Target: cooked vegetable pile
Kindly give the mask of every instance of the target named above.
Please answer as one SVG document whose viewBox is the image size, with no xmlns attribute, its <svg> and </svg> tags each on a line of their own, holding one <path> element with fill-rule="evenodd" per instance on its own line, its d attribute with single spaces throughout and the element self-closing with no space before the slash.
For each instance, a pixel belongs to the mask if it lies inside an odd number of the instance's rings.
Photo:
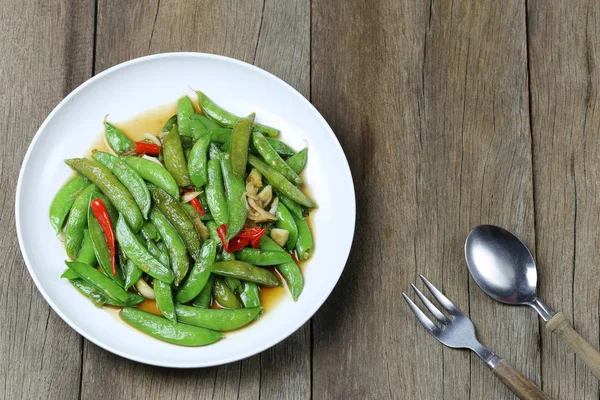
<svg viewBox="0 0 600 400">
<path fill-rule="evenodd" d="M 197 91 L 201 113 L 197 113 L 189 97 L 179 99 L 177 113 L 166 124 L 158 136 L 146 133 L 143 141 L 135 142 L 113 125 L 105 121 L 105 139 L 114 153 L 94 151 L 91 158 L 78 158 L 64 160 L 77 174 L 58 192 L 50 208 L 50 223 L 58 234 L 64 229 L 66 253 L 72 261 L 66 261 L 67 269 L 62 276 L 99 307 L 105 305 L 123 308 L 119 315 L 128 324 L 160 340 L 186 346 L 200 346 L 212 343 L 223 337 L 222 332 L 237 329 L 255 320 L 262 312 L 260 288 L 282 285 L 274 268 L 284 277 L 295 302 L 302 292 L 304 281 L 295 259 L 302 261 L 309 258 L 313 247 L 311 231 L 306 219 L 316 204 L 298 187 L 303 183 L 300 175 L 307 161 L 307 148 L 297 153 L 276 137 L 280 131 L 254 121 L 254 114 L 240 118 L 221 108 L 203 93 Z M 161 316 L 135 308 L 147 300 L 154 300 Z"/>
</svg>

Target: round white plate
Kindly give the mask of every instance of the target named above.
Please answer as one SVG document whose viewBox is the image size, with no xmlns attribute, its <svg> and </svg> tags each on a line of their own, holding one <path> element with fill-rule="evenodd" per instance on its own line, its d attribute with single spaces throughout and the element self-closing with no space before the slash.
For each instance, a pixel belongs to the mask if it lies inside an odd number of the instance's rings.
<svg viewBox="0 0 600 400">
<path fill-rule="evenodd" d="M 326 300 L 341 275 L 349 254 L 355 226 L 355 196 L 350 170 L 342 149 L 333 132 L 317 110 L 298 92 L 278 78 L 256 67 L 240 61 L 220 56 L 197 53 L 168 53 L 139 58 L 116 66 L 90 79 L 67 96 L 50 114 L 36 133 L 22 164 L 16 194 L 16 223 L 19 242 L 25 261 L 33 280 L 44 297 L 61 318 L 87 339 L 113 353 L 139 362 L 168 367 L 205 367 L 236 361 L 256 354 L 280 342 L 304 324 Z M 98 139 L 105 114 L 109 114 L 113 122 L 124 121 L 147 110 L 175 101 L 183 95 L 194 96 L 189 87 L 200 89 L 228 110 L 242 116 L 256 111 L 258 121 L 281 129 L 281 138 L 297 150 L 308 145 L 309 157 L 304 177 L 319 208 L 314 212 L 313 223 L 315 250 L 312 259 L 304 265 L 305 289 L 297 303 L 293 302 L 289 295 L 247 328 L 226 334 L 226 338 L 214 344 L 198 348 L 181 347 L 156 340 L 128 326 L 113 313 L 96 307 L 60 276 L 65 269 L 65 250 L 49 225 L 48 210 L 54 196 L 73 171 L 63 163 L 63 159 L 83 156 Z"/>
</svg>

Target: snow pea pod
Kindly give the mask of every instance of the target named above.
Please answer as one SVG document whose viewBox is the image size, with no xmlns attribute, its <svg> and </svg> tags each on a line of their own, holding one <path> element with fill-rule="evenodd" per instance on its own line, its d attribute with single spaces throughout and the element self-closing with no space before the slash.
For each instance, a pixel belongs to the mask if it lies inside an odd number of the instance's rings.
<svg viewBox="0 0 600 400">
<path fill-rule="evenodd" d="M 182 323 L 222 332 L 234 330 L 246 325 L 254 320 L 263 309 L 260 307 L 245 308 L 224 310 L 220 309 L 206 309 L 177 304 L 176 309 L 178 320 Z"/>
<path fill-rule="evenodd" d="M 177 120 L 178 116 L 176 115 L 174 115 L 170 118 L 169 118 L 163 127 L 161 131 L 162 132 L 170 132 L 173 126 L 173 125 L 177 124 Z"/>
<path fill-rule="evenodd" d="M 125 186 L 116 178 L 108 168 L 94 161 L 84 158 L 66 159 L 65 163 L 74 169 L 87 177 L 107 196 L 110 201 L 118 211 L 125 219 L 135 233 L 140 229 L 143 222 L 143 217 L 140 209 Z"/>
<path fill-rule="evenodd" d="M 208 230 L 204 224 L 203 219 L 206 215 L 201 217 L 196 209 L 189 203 L 181 203 L 182 207 L 192 221 L 197 231 L 201 238 L 201 239 L 206 240 L 208 237 Z"/>
<path fill-rule="evenodd" d="M 86 264 L 66 261 L 66 265 L 72 270 L 76 272 L 83 280 L 100 290 L 104 294 L 116 300 L 123 302 L 127 301 L 128 297 L 128 293 L 114 281 L 96 269 Z"/>
<path fill-rule="evenodd" d="M 299 218 L 303 218 L 303 213 L 302 206 L 293 200 L 279 192 L 280 191 L 275 191 L 275 192 L 278 197 L 280 201 L 280 203 L 284 204 L 287 208 L 295 217 Z"/>
<path fill-rule="evenodd" d="M 92 156 L 93 159 L 108 168 L 129 191 L 142 212 L 144 218 L 147 218 L 151 203 L 150 193 L 142 177 L 134 170 L 125 163 L 119 158 L 105 152 L 95 152 Z"/>
<path fill-rule="evenodd" d="M 159 310 L 165 318 L 171 321 L 177 322 L 177 316 L 175 310 L 175 306 L 172 293 L 171 285 L 168 284 L 159 280 L 155 280 L 153 288 L 154 290 L 156 303 Z"/>
<path fill-rule="evenodd" d="M 276 211 L 276 218 L 277 216 L 276 224 L 277 228 L 285 229 L 289 232 L 289 236 L 285 246 L 290 250 L 294 250 L 296 243 L 298 235 L 298 230 L 293 216 L 284 204 L 280 202 Z"/>
<path fill-rule="evenodd" d="M 70 280 L 70 283 L 79 291 L 90 299 L 94 305 L 98 306 L 107 305 L 118 307 L 129 307 L 134 306 L 144 301 L 144 297 L 134 293 L 128 293 L 128 299 L 124 302 L 117 301 L 104 295 L 93 286 L 78 277 L 75 279 Z"/>
<path fill-rule="evenodd" d="M 185 157 L 178 131 L 178 127 L 175 125 L 168 134 L 164 137 L 163 142 L 162 152 L 164 160 L 164 164 L 166 168 L 171 174 L 180 187 L 186 187 L 192 185 L 188 171 Z"/>
<path fill-rule="evenodd" d="M 219 160 L 216 158 L 208 160 L 208 184 L 206 187 L 206 192 L 208 207 L 212 215 L 214 220 L 219 226 L 226 223 L 229 217 L 229 213 L 225 194 L 223 184 L 222 174 Z"/>
<path fill-rule="evenodd" d="M 161 188 L 174 198 L 179 199 L 179 188 L 176 181 L 167 169 L 160 165 L 152 161 L 138 157 L 132 156 L 124 157 L 125 162 L 146 180 Z"/>
<path fill-rule="evenodd" d="M 226 239 L 229 240 L 236 236 L 243 229 L 247 216 L 245 185 L 244 180 L 234 174 L 229 154 L 220 154 L 219 156 L 222 174 L 227 196 L 227 206 L 229 214 L 227 222 L 227 232 Z"/>
<path fill-rule="evenodd" d="M 214 129 L 222 127 L 217 123 L 211 119 L 204 115 L 196 113 L 194 113 L 191 118 L 193 121 L 197 121 L 199 123 L 204 127 L 206 133 L 208 131 Z"/>
<path fill-rule="evenodd" d="M 296 202 L 309 208 L 315 208 L 318 206 L 300 190 L 289 181 L 280 173 L 266 164 L 256 156 L 250 154 L 249 159 L 249 163 L 266 177 L 271 185 L 285 195 Z"/>
<path fill-rule="evenodd" d="M 91 198 L 97 190 L 96 186 L 90 185 L 80 193 L 73 204 L 67 220 L 65 232 L 65 246 L 67 254 L 71 259 L 75 259 L 79 254 L 84 237 L 84 233 L 87 222 L 87 213 Z"/>
<path fill-rule="evenodd" d="M 285 160 L 285 161 L 296 174 L 300 174 L 306 165 L 307 159 L 308 148 L 304 148 L 303 150 Z"/>
<path fill-rule="evenodd" d="M 310 256 L 312 251 L 313 245 L 312 235 L 308 224 L 304 218 L 295 218 L 295 221 L 298 228 L 298 236 L 296 244 L 296 250 L 299 260 L 307 260 Z"/>
<path fill-rule="evenodd" d="M 186 303 L 193 300 L 197 296 L 198 296 L 207 283 L 211 273 L 211 267 L 215 260 L 216 252 L 216 242 L 212 240 L 208 240 L 204 242 L 201 250 L 199 259 L 192 268 L 187 278 L 175 296 L 175 300 L 179 303 Z"/>
<path fill-rule="evenodd" d="M 224 337 L 222 333 L 202 328 L 184 324 L 180 324 L 135 308 L 124 308 L 120 313 L 121 318 L 128 324 L 149 335 L 163 341 L 174 344 L 193 347 L 207 345 L 216 341 Z"/>
<path fill-rule="evenodd" d="M 187 213 L 182 207 L 180 202 L 172 198 L 163 189 L 157 189 L 152 192 L 152 198 L 155 205 L 173 226 L 183 241 L 190 255 L 196 260 L 198 259 L 201 247 L 201 240 L 192 221 Z"/>
<path fill-rule="evenodd" d="M 224 277 L 224 279 L 227 286 L 236 294 L 240 294 L 242 291 L 242 283 L 240 279 L 229 276 Z"/>
<path fill-rule="evenodd" d="M 198 98 L 200 107 L 201 107 L 205 115 L 206 115 L 223 126 L 230 128 L 232 128 L 240 118 L 237 116 L 225 110 L 212 101 L 212 100 L 201 91 L 197 91 Z M 259 123 L 255 123 L 254 130 L 265 134 L 269 136 L 274 137 L 279 134 L 279 130 L 275 128 Z"/>
<path fill-rule="evenodd" d="M 260 307 L 261 305 L 259 290 L 259 288 L 257 284 L 253 282 L 249 282 L 245 281 L 243 284 L 243 289 L 240 295 L 241 300 L 245 308 Z"/>
<path fill-rule="evenodd" d="M 206 308 L 210 308 L 212 297 L 212 290 L 215 276 L 211 273 L 207 282 L 202 290 L 197 297 L 193 299 L 192 303 L 195 307 Z"/>
<path fill-rule="evenodd" d="M 230 142 L 232 134 L 232 129 L 218 127 L 208 130 L 208 134 L 210 135 L 211 141 L 216 143 L 223 144 Z M 295 155 L 294 150 L 280 140 L 271 137 L 267 137 L 266 139 L 272 147 L 276 150 L 279 155 L 289 157 Z M 250 140 L 249 147 L 250 151 L 254 154 L 259 154 Z"/>
<path fill-rule="evenodd" d="M 153 257 L 144 246 L 140 243 L 123 218 L 119 217 L 116 227 L 116 236 L 119 244 L 126 256 L 134 262 L 136 266 L 154 278 L 169 284 L 173 283 L 174 277 L 173 272 Z"/>
<path fill-rule="evenodd" d="M 231 140 L 232 130 L 233 129 L 217 127 L 209 130 L 208 133 L 210 137 L 211 142 L 222 144 Z"/>
<path fill-rule="evenodd" d="M 154 257 L 164 265 L 168 267 L 170 266 L 169 256 L 168 251 L 162 251 L 154 242 L 150 240 L 146 240 L 146 247 L 151 255 Z"/>
<path fill-rule="evenodd" d="M 83 175 L 78 174 L 67 182 L 59 191 L 54 198 L 51 204 L 49 214 L 50 223 L 57 234 L 61 231 L 68 214 L 75 200 L 84 189 L 92 183 Z"/>
<path fill-rule="evenodd" d="M 222 277 L 216 277 L 213 283 L 212 294 L 215 301 L 220 305 L 225 308 L 232 309 L 242 308 L 242 304 L 231 289 L 226 285 Z"/>
<path fill-rule="evenodd" d="M 214 263 L 212 267 L 212 272 L 218 275 L 235 277 L 243 280 L 253 282 L 267 286 L 279 286 L 281 283 L 274 274 L 265 269 L 257 267 L 242 261 L 233 260 L 235 261 L 223 261 Z"/>
<path fill-rule="evenodd" d="M 277 153 L 282 156 L 286 156 L 288 157 L 296 155 L 293 149 L 292 149 L 286 144 L 280 140 L 266 136 L 266 140 Z M 251 143 L 251 151 L 254 153 L 258 153 Z"/>
<path fill-rule="evenodd" d="M 158 208 L 152 207 L 150 214 L 150 218 L 160 234 L 168 251 L 171 267 L 175 275 L 175 285 L 178 286 L 184 278 L 189 268 L 189 260 L 184 242 L 164 214 L 160 212 Z"/>
<path fill-rule="evenodd" d="M 133 286 L 143 275 L 143 271 L 136 266 L 134 262 L 129 259 L 125 261 L 123 270 L 124 274 L 124 288 L 127 290 Z"/>
<path fill-rule="evenodd" d="M 177 125 L 179 128 L 179 134 L 183 136 L 189 137 L 193 137 L 190 118 L 195 112 L 193 105 L 190 99 L 186 95 L 178 100 L 177 117 Z M 173 126 L 172 124 L 168 132 L 172 131 Z"/>
<path fill-rule="evenodd" d="M 299 185 L 302 183 L 302 179 L 298 175 L 277 153 L 262 134 L 259 132 L 253 132 L 253 142 L 255 147 L 266 162 L 266 164 L 281 174 L 292 183 L 295 185 Z"/>
<path fill-rule="evenodd" d="M 295 302 L 303 291 L 304 281 L 301 272 L 297 264 L 292 260 L 291 260 L 277 267 L 278 271 L 283 275 L 287 282 L 292 296 Z M 284 252 L 286 251 L 282 248 L 268 236 L 264 235 L 261 239 L 260 248 L 266 251 L 277 251 Z"/>
<path fill-rule="evenodd" d="M 158 231 L 154 225 L 149 221 L 144 221 L 144 223 L 141 228 L 140 232 L 142 235 L 146 240 L 158 241 L 162 238 L 161 237 Z"/>
<path fill-rule="evenodd" d="M 203 135 L 197 140 L 189 154 L 187 167 L 188 169 L 190 178 L 194 185 L 201 187 L 207 184 L 208 180 L 207 159 L 208 148 L 210 144 L 210 135 Z"/>
<path fill-rule="evenodd" d="M 291 256 L 284 252 L 270 251 L 266 251 L 258 249 L 250 248 L 244 248 L 235 253 L 235 258 L 241 261 L 251 264 L 259 266 L 272 266 L 281 264 L 287 262 L 291 260 Z"/>
<path fill-rule="evenodd" d="M 88 229 L 85 229 L 81 249 L 77 258 L 77 261 L 87 264 L 93 267 L 97 265 L 97 260 L 95 254 L 93 243 Z"/>
<path fill-rule="evenodd" d="M 122 154 L 131 151 L 135 149 L 135 143 L 129 138 L 121 131 L 113 125 L 105 121 L 104 123 L 105 129 L 105 136 L 110 147 L 118 154 Z"/>
<path fill-rule="evenodd" d="M 240 179 L 245 179 L 249 147 L 251 134 L 255 117 L 255 113 L 251 113 L 248 117 L 240 118 L 235 124 L 232 131 L 231 140 L 231 161 L 233 173 Z"/>
</svg>

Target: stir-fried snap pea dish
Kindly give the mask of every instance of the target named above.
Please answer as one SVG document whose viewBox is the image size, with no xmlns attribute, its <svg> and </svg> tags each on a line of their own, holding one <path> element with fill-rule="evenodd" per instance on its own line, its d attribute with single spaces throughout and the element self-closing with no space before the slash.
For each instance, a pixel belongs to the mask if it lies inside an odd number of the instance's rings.
<svg viewBox="0 0 600 400">
<path fill-rule="evenodd" d="M 90 158 L 72 158 L 64 161 L 76 174 L 57 193 L 50 207 L 50 224 L 57 234 L 63 234 L 67 256 L 66 269 L 62 276 L 97 307 L 117 307 L 122 320 L 131 326 L 159 340 L 183 346 L 204 346 L 222 339 L 225 332 L 238 329 L 256 320 L 264 311 L 260 292 L 284 284 L 295 302 L 301 294 L 305 283 L 298 263 L 311 258 L 313 240 L 308 217 L 317 204 L 302 189 L 302 173 L 308 160 L 308 147 L 296 152 L 278 138 L 280 130 L 257 122 L 259 115 L 237 116 L 220 107 L 205 94 L 198 90 L 198 108 L 186 95 L 178 101 L 176 114 L 169 119 L 160 132 L 145 133 L 143 141 L 135 141 L 115 125 L 104 120 L 106 151 L 93 150 Z"/>
</svg>

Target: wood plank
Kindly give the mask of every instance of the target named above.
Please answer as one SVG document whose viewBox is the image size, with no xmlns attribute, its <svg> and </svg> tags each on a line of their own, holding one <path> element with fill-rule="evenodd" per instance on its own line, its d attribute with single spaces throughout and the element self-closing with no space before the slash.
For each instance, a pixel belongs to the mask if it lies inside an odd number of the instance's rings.
<svg viewBox="0 0 600 400">
<path fill-rule="evenodd" d="M 488 299 L 469 279 L 464 263 L 463 244 L 470 227 L 480 223 L 500 223 L 533 244 L 534 233 L 531 158 L 527 87 L 525 9 L 523 3 L 499 4 L 495 2 L 404 2 L 380 0 L 371 2 L 314 0 L 313 4 L 312 51 L 312 100 L 337 133 L 351 165 L 357 193 L 357 239 L 342 279 L 323 309 L 313 318 L 313 397 L 320 399 L 357 398 L 474 399 L 485 398 L 504 399 L 513 397 L 475 355 L 444 348 L 423 331 L 403 302 L 400 295 L 423 272 L 473 317 L 481 339 L 530 378 L 538 377 L 537 318 L 527 310 L 505 307 Z M 342 380 L 345 385 L 331 385 Z"/>
<path fill-rule="evenodd" d="M 530 1 L 528 5 L 528 22 L 535 191 L 537 255 L 539 270 L 540 297 L 557 311 L 562 311 L 582 336 L 595 345 L 599 345 L 599 275 L 597 263 L 599 256 L 598 228 L 600 220 L 600 182 L 598 178 L 600 173 L 598 133 L 600 113 L 597 109 L 599 74 L 596 67 L 597 49 L 600 44 L 600 5 L 595 2 L 579 2 L 571 3 Z M 554 399 L 589 399 L 598 397 L 598 382 L 565 345 L 547 331 L 542 330 L 543 388 Z"/>
<path fill-rule="evenodd" d="M 2 52 L 0 59 L 0 135 L 2 143 L 0 152 L 0 224 L 10 231 L 0 236 L 0 337 L 0 399 L 35 399 L 39 398 L 70 399 L 79 398 L 79 381 L 81 365 L 81 338 L 52 311 L 35 286 L 28 273 L 18 246 L 14 218 L 14 190 L 22 160 L 29 144 L 39 126 L 56 104 L 67 94 L 91 75 L 93 36 L 93 1 L 64 1 L 50 2 L 9 0 L 0 2 L 0 48 Z"/>
<path fill-rule="evenodd" d="M 148 5 L 142 1 L 125 3 L 112 0 L 101 0 L 99 5 L 96 68 L 97 73 L 122 61 L 149 54 L 172 51 L 196 51 L 222 54 L 255 64 L 275 74 L 308 96 L 310 70 L 310 5 L 308 0 L 234 2 L 156 1 Z M 285 341 L 261 354 L 240 362 L 214 368 L 181 371 L 155 368 L 127 361 L 111 354 L 86 341 L 82 389 L 83 399 L 103 398 L 193 399 L 202 398 L 225 399 L 235 398 L 244 399 L 301 399 L 310 397 L 310 325 L 308 324 Z"/>
</svg>

